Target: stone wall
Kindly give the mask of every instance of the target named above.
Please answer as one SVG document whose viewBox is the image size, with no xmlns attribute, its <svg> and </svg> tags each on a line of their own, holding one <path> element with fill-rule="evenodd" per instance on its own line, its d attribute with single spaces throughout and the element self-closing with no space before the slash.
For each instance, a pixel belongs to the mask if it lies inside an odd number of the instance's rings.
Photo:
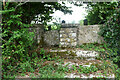
<svg viewBox="0 0 120 80">
<path fill-rule="evenodd" d="M 60 47 L 67 47 L 76 46 L 77 42 L 77 28 L 61 28 L 60 33 Z"/>
<path fill-rule="evenodd" d="M 31 27 L 29 27 L 29 31 L 32 32 L 34 32 L 35 36 L 34 35 L 34 40 L 37 40 L 37 43 L 41 43 L 40 42 L 42 38 L 41 39 L 42 35 L 43 33 L 44 35 L 44 26 L 40 24 L 35 24 Z"/>
<path fill-rule="evenodd" d="M 44 31 L 44 26 L 39 24 L 34 24 L 36 25 L 32 25 L 34 26 L 29 28 L 30 32 L 34 32 L 35 34 L 35 35 L 34 39 L 37 40 L 38 43 L 42 42 L 41 43 L 45 42 L 44 43 L 43 45 L 48 46 L 52 46 L 59 45 L 61 47 L 70 47 L 78 45 L 82 45 L 84 43 L 93 43 L 95 42 L 99 43 L 103 42 L 103 38 L 101 37 L 97 34 L 99 31 L 99 25 L 95 25 L 81 26 L 77 24 L 78 25 L 74 24 L 76 25 L 72 24 L 73 25 L 68 24 L 70 25 L 66 24 L 62 25 L 62 27 L 59 32 L 59 30 L 56 30 Z M 41 40 L 42 38 L 43 36 L 43 41 Z"/>
<path fill-rule="evenodd" d="M 57 30 L 49 30 L 51 31 L 46 31 L 44 34 L 44 41 L 46 44 L 46 46 L 54 46 L 59 45 L 60 40 L 59 42 L 60 38 L 59 40 L 59 31 Z"/>
<path fill-rule="evenodd" d="M 49 46 L 59 45 L 60 40 L 59 42 L 60 38 L 59 40 L 59 31 L 57 30 L 44 31 L 44 26 L 40 24 L 35 24 L 31 27 L 29 27 L 29 31 L 32 32 L 34 32 L 35 36 L 34 35 L 34 40 L 36 40 L 39 45 L 40 42 L 40 45 Z M 42 38 L 43 38 L 43 39 L 42 40 Z"/>
<path fill-rule="evenodd" d="M 101 43 L 103 40 L 103 38 L 98 35 L 99 29 L 99 25 L 92 25 L 84 26 L 86 25 L 82 26 L 79 26 L 78 29 L 78 39 L 77 44 L 80 45 L 84 43 L 95 43 L 93 42 Z"/>
</svg>

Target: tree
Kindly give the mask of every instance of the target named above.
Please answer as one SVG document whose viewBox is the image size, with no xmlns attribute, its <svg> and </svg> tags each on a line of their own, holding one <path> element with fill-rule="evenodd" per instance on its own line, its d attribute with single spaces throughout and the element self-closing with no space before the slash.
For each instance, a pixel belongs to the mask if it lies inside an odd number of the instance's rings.
<svg viewBox="0 0 120 80">
<path fill-rule="evenodd" d="M 99 33 L 104 39 L 107 44 L 107 45 L 109 49 L 106 50 L 108 54 L 105 54 L 107 58 L 108 58 L 112 61 L 118 65 L 118 69 L 116 71 L 116 78 L 119 79 L 120 79 L 120 75 L 119 77 L 120 73 L 119 74 L 120 70 L 120 6 L 119 5 L 115 8 L 117 9 L 114 9 L 112 13 L 114 13 L 112 15 L 108 17 L 108 18 L 104 24 L 104 26 L 103 24 L 100 28 L 100 33 Z"/>
<path fill-rule="evenodd" d="M 34 18 L 36 15 L 40 14 L 40 17 L 41 21 L 39 21 L 44 23 L 44 24 L 49 20 L 51 19 L 51 16 L 48 15 L 52 14 L 54 9 L 56 10 L 60 10 L 64 12 L 65 13 L 71 13 L 70 9 L 69 11 L 67 6 L 62 6 L 62 5 L 56 2 L 52 3 L 48 3 L 26 2 L 6 2 L 5 4 L 5 1 L 2 5 L 3 10 L 1 11 L 0 12 L 1 14 L 2 12 L 2 24 L 1 22 L 2 28 L 2 62 L 3 66 L 2 67 L 3 74 L 4 76 L 2 77 L 6 77 L 8 75 L 14 75 L 10 73 L 13 72 L 14 74 L 14 72 L 19 70 L 20 63 L 18 62 L 23 62 L 32 60 L 33 59 L 38 57 L 39 56 L 35 55 L 37 53 L 30 53 L 31 48 L 32 49 L 33 43 L 34 41 L 33 42 L 34 33 L 28 31 L 27 27 L 31 26 L 30 23 Z"/>
<path fill-rule="evenodd" d="M 94 3 L 90 2 L 91 3 L 88 3 L 87 7 L 88 11 L 88 15 L 86 17 L 88 20 L 89 24 L 93 25 L 94 24 L 101 24 L 105 23 L 110 16 L 114 14 L 112 13 L 114 13 L 116 8 L 118 7 L 119 3 L 117 2 L 98 2 Z"/>
<path fill-rule="evenodd" d="M 27 2 L 23 4 L 19 3 L 14 3 L 16 2 L 12 3 L 14 2 L 10 3 L 9 4 L 8 8 L 15 8 L 15 9 L 14 13 L 18 14 L 21 13 L 22 14 L 21 17 L 23 23 L 25 23 L 30 24 L 32 20 L 34 20 L 36 15 L 40 15 L 39 19 L 40 17 L 40 22 L 46 23 L 46 21 L 48 21 L 53 17 L 51 16 L 49 15 L 55 12 L 52 11 L 57 10 L 59 10 L 65 13 L 65 14 L 70 13 L 70 15 L 72 11 L 71 10 L 70 11 L 68 7 L 64 6 L 61 6 L 63 5 L 57 2 L 47 2 L 43 3 L 39 2 Z M 21 6 L 18 6 L 19 5 Z"/>
</svg>

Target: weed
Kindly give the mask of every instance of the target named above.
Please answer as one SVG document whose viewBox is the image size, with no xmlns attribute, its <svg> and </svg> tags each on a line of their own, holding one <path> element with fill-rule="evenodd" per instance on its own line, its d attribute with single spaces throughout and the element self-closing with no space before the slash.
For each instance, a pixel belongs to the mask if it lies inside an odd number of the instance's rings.
<svg viewBox="0 0 120 80">
<path fill-rule="evenodd" d="M 76 72 L 77 68 L 75 65 L 74 65 L 72 65 L 74 71 L 75 70 Z"/>
<path fill-rule="evenodd" d="M 81 73 L 87 73 L 94 72 L 98 71 L 98 68 L 92 65 L 89 67 L 84 67 L 81 65 L 79 65 L 79 67 L 78 72 Z"/>
</svg>

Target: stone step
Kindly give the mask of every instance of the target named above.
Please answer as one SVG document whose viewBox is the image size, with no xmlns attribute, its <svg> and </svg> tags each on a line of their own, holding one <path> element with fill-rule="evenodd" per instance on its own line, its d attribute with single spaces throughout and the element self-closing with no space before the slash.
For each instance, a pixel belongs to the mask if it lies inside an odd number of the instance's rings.
<svg viewBox="0 0 120 80">
<path fill-rule="evenodd" d="M 76 51 L 77 58 L 78 57 L 98 57 L 99 55 L 99 53 L 95 51 L 87 51 L 80 50 Z"/>
<path fill-rule="evenodd" d="M 104 69 L 100 68 L 101 67 L 102 67 L 104 63 L 100 60 L 88 60 L 90 61 L 86 60 L 76 60 L 78 59 L 74 60 L 75 59 L 71 60 L 73 59 L 67 59 L 69 60 L 64 60 L 64 63 L 63 64 L 55 63 L 58 65 L 62 65 L 63 67 L 67 67 L 68 69 L 73 71 L 72 73 L 66 73 L 65 79 L 66 78 L 91 78 L 95 77 L 98 78 L 96 77 L 107 78 L 115 78 L 115 74 L 114 76 L 113 72 L 111 72 L 109 74 L 109 71 L 106 73 L 104 73 Z M 86 73 L 80 73 L 77 71 L 75 74 L 74 71 L 73 65 L 78 69 L 76 70 L 79 70 L 79 66 L 86 67 L 88 69 L 92 69 L 89 67 L 94 66 L 98 69 L 98 70 L 94 72 L 89 71 L 91 72 L 89 73 L 84 74 Z M 108 62 L 109 64 L 106 65 L 110 65 L 110 63 Z M 111 71 L 113 69 L 110 70 Z"/>
<path fill-rule="evenodd" d="M 95 51 L 84 50 L 78 49 L 62 49 L 60 50 L 49 50 L 52 52 L 59 53 L 63 55 L 67 52 L 66 56 L 69 57 L 71 57 L 71 54 L 73 54 L 76 56 L 72 56 L 75 58 L 64 59 L 64 63 L 62 64 L 56 63 L 54 64 L 61 65 L 64 67 L 67 67 L 68 69 L 73 71 L 72 73 L 70 72 L 71 73 L 66 73 L 65 79 L 66 78 L 90 78 L 97 77 L 106 78 L 110 78 L 114 79 L 115 77 L 115 76 L 112 71 L 110 67 L 110 71 L 108 70 L 105 76 L 104 74 L 105 70 L 103 69 L 102 68 L 103 65 L 104 67 L 103 63 L 104 65 L 103 61 L 97 59 L 95 58 L 99 57 L 99 54 L 101 54 Z M 82 68 L 87 67 L 84 69 L 92 69 L 90 68 L 95 66 L 96 67 L 98 71 L 97 72 L 93 71 L 92 73 L 91 70 L 89 74 L 89 72 L 87 73 L 83 71 L 83 73 L 80 73 L 78 72 L 80 68 L 78 67 L 80 66 L 84 67 Z M 74 70 L 73 65 L 78 69 L 76 73 L 74 73 Z M 109 64 L 106 65 L 110 65 L 110 63 L 111 62 L 108 62 Z M 81 69 L 80 71 L 82 72 Z"/>
<path fill-rule="evenodd" d="M 67 75 L 63 77 L 65 78 L 84 78 L 84 80 L 87 80 L 87 78 L 99 78 L 97 77 L 102 78 L 107 78 L 108 79 L 109 77 L 109 80 L 115 80 L 115 75 L 113 74 L 109 74 L 105 75 L 97 73 L 98 74 L 90 74 L 88 75 L 84 74 L 80 74 L 72 73 L 71 74 L 67 74 Z"/>
<path fill-rule="evenodd" d="M 100 60 L 88 60 L 90 61 L 86 60 L 79 60 L 75 59 L 77 60 L 71 59 L 67 59 L 63 61 L 65 62 L 61 65 L 65 67 L 67 65 L 68 68 L 72 69 L 72 65 L 76 65 L 74 66 L 79 67 L 79 65 L 82 65 L 84 67 L 89 67 L 94 64 L 95 65 L 96 64 L 100 65 L 104 63 Z M 61 64 L 57 63 L 55 64 L 59 65 Z"/>
<path fill-rule="evenodd" d="M 73 49 L 75 50 L 71 49 L 63 49 L 59 50 L 50 50 L 50 52 L 55 53 L 60 53 L 67 56 L 67 57 L 71 57 L 71 55 L 75 55 L 73 57 L 82 58 L 86 59 L 84 58 L 89 59 L 90 59 L 90 58 L 94 60 L 95 58 L 99 57 L 99 53 L 95 51 L 81 50 L 77 50 Z M 66 53 L 67 53 L 67 54 L 66 55 Z"/>
</svg>

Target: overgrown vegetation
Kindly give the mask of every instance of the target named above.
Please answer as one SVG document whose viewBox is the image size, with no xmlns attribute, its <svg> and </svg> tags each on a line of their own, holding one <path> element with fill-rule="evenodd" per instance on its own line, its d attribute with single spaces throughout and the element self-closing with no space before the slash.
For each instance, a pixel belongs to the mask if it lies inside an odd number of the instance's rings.
<svg viewBox="0 0 120 80">
<path fill-rule="evenodd" d="M 100 33 L 99 33 L 104 39 L 106 43 L 107 47 L 107 48 L 103 54 L 105 54 L 107 59 L 109 59 L 118 65 L 119 67 L 116 71 L 118 72 L 116 72 L 117 74 L 117 78 L 118 76 L 120 80 L 120 77 L 118 75 L 120 75 L 119 71 L 120 69 L 119 69 L 120 67 L 120 36 L 119 38 L 120 34 L 120 13 L 119 15 L 120 11 L 120 3 L 118 2 L 113 1 L 111 2 L 103 2 L 93 3 L 89 3 L 88 6 L 89 9 L 87 19 L 89 20 L 89 24 L 102 24 L 104 25 L 100 27 Z M 94 15 L 99 15 L 97 16 Z M 106 54 L 107 51 L 107 56 Z"/>
<path fill-rule="evenodd" d="M 100 34 L 100 35 L 104 37 L 104 39 L 107 43 L 107 45 L 108 45 L 110 49 L 109 50 L 109 59 L 111 59 L 114 63 L 118 64 L 118 65 L 120 69 L 120 36 L 119 38 L 120 34 L 120 13 L 119 15 L 120 11 L 120 8 L 119 8 L 115 10 L 115 12 L 108 20 L 102 27 L 101 25 L 100 31 L 101 29 Z M 119 75 L 120 75 L 120 73 L 118 74 Z M 119 68 L 118 70 L 120 70 Z M 119 76 L 118 77 L 120 78 Z"/>
<path fill-rule="evenodd" d="M 34 46 L 34 39 L 33 41 L 34 34 L 33 32 L 29 32 L 28 27 L 32 26 L 33 25 L 29 25 L 32 20 L 34 20 L 36 15 L 41 14 L 40 17 L 40 22 L 44 24 L 53 18 L 49 15 L 52 14 L 54 9 L 63 11 L 65 13 L 71 13 L 71 10 L 68 10 L 68 7 L 62 5 L 56 2 L 54 3 L 33 3 L 27 2 L 21 3 L 17 2 L 11 3 L 13 2 L 7 2 L 2 4 L 4 10 L 0 11 L 2 15 L 2 24 L 1 22 L 2 28 L 2 55 L 2 73 L 3 73 L 2 77 L 5 78 L 13 78 L 20 74 L 21 75 L 23 76 L 27 74 L 31 73 L 31 77 L 36 77 L 47 78 L 45 77 L 52 78 L 63 78 L 65 74 L 65 72 L 70 72 L 75 71 L 76 73 L 76 69 L 79 73 L 86 73 L 95 72 L 99 70 L 99 68 L 94 65 L 88 68 L 89 67 L 83 68 L 85 67 L 81 66 L 80 65 L 78 69 L 75 65 L 72 66 L 73 70 L 68 69 L 68 66 L 64 67 L 61 65 L 55 65 L 53 64 L 60 61 L 62 65 L 61 59 L 58 58 L 60 57 L 51 57 L 51 55 L 45 55 L 46 51 L 43 49 L 38 50 L 40 51 L 36 51 L 36 46 Z M 120 14 L 119 3 L 115 2 L 105 3 L 95 3 L 89 4 L 93 9 L 89 11 L 88 17 L 87 17 L 89 21 L 93 21 L 88 23 L 91 24 L 96 24 L 101 23 L 99 24 L 106 23 L 101 28 L 101 30 L 100 35 L 104 37 L 104 39 L 106 42 L 106 44 L 88 44 L 80 46 L 81 48 L 98 51 L 102 54 L 102 58 L 106 60 L 109 59 L 115 63 L 119 64 L 117 65 L 112 65 L 112 68 L 117 78 L 119 78 L 120 72 L 120 45 L 120 18 Z M 106 62 L 101 69 L 107 69 L 108 66 Z M 95 20 L 92 19 L 95 18 Z M 97 17 L 95 16 L 98 15 Z"/>
<path fill-rule="evenodd" d="M 104 24 L 109 18 L 110 17 L 115 13 L 115 9 L 118 7 L 119 3 L 114 1 L 110 1 L 112 2 L 98 2 L 92 3 L 94 2 L 89 2 L 86 8 L 88 9 L 88 15 L 86 17 L 88 20 L 89 25 L 100 24 Z"/>
<path fill-rule="evenodd" d="M 52 59 L 48 56 L 50 55 L 44 55 L 44 50 L 42 50 L 38 53 L 35 52 L 31 53 L 32 52 L 30 51 L 35 49 L 33 37 L 34 37 L 34 33 L 33 32 L 29 32 L 28 27 L 33 26 L 29 23 L 34 19 L 36 15 L 40 14 L 40 22 L 44 24 L 49 20 L 52 18 L 48 15 L 52 14 L 54 9 L 56 10 L 60 10 L 64 12 L 65 13 L 71 13 L 71 10 L 67 9 L 69 8 L 65 6 L 63 6 L 59 3 L 55 2 L 51 3 L 31 2 L 3 2 L 2 7 L 3 9 L 0 14 L 2 14 L 2 24 L 1 22 L 2 28 L 2 48 L 2 73 L 3 73 L 2 77 L 5 78 L 15 77 L 14 75 L 17 73 L 34 72 L 37 67 L 39 67 L 40 66 L 36 64 L 39 63 L 40 63 L 40 59 L 46 59 L 50 60 Z M 51 6 L 48 6 L 49 5 Z"/>
<path fill-rule="evenodd" d="M 118 52 L 117 52 L 111 48 L 109 47 L 110 46 L 105 43 L 103 44 L 93 43 L 89 43 L 91 44 L 84 44 L 78 47 L 85 49 L 83 50 L 90 50 L 94 51 L 92 50 L 99 52 L 100 54 L 98 58 L 96 59 L 99 59 L 103 61 L 104 62 L 101 66 L 105 66 L 100 68 L 102 69 L 107 70 L 109 69 L 107 68 L 111 67 L 113 73 L 114 71 L 114 75 L 115 74 L 117 79 L 119 79 L 119 74 L 120 76 L 119 69 L 119 65 L 114 63 L 117 63 L 115 62 L 119 63 L 118 60 L 120 60 L 118 54 Z M 110 60 L 111 62 L 110 63 L 105 61 Z M 100 67 L 100 66 L 98 67 L 99 69 Z M 109 63 L 109 66 L 108 65 Z"/>
</svg>

